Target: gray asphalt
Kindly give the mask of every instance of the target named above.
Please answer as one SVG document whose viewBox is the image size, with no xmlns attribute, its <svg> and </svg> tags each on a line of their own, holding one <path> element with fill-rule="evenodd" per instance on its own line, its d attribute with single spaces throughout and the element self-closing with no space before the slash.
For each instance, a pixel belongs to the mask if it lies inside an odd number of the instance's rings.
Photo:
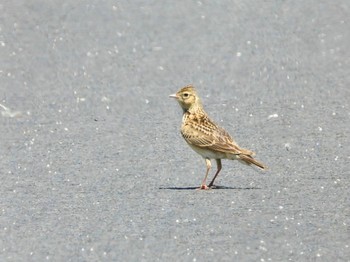
<svg viewBox="0 0 350 262">
<path fill-rule="evenodd" d="M 348 0 L 271 1 L 123 1 L 5 1 L 0 4 L 0 173 L 0 261 L 350 261 L 350 195 L 349 190 L 350 130 L 350 37 L 349 30 L 350 4 Z M 181 108 L 167 96 L 190 82 L 195 85 L 210 116 L 229 131 L 241 146 L 257 152 L 257 158 L 269 166 L 268 172 L 261 172 L 232 161 L 224 161 L 222 172 L 216 181 L 220 188 L 207 191 L 193 190 L 200 184 L 205 172 L 205 162 L 186 145 L 180 135 Z"/>
</svg>

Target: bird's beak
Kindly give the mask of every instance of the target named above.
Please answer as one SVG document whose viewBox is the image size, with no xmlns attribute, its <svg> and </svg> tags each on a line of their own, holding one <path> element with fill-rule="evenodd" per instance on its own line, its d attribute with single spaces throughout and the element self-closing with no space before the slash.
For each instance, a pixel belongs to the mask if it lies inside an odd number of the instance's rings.
<svg viewBox="0 0 350 262">
<path fill-rule="evenodd" d="M 172 94 L 168 96 L 172 98 L 177 98 L 177 95 L 176 94 Z"/>
</svg>

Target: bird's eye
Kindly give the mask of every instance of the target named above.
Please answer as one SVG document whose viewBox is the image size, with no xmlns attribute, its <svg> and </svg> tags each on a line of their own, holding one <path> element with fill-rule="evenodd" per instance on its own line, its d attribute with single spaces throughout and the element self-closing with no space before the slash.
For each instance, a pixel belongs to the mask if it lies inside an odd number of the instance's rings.
<svg viewBox="0 0 350 262">
<path fill-rule="evenodd" d="M 184 93 L 183 96 L 184 97 L 186 98 L 190 95 L 188 93 Z"/>
</svg>

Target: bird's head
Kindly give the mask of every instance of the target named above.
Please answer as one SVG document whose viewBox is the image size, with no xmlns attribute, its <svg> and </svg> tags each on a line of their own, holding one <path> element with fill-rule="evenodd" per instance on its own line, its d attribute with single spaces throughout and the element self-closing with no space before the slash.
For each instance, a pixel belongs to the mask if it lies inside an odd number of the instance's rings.
<svg viewBox="0 0 350 262">
<path fill-rule="evenodd" d="M 175 98 L 183 109 L 185 111 L 189 110 L 192 107 L 196 105 L 200 105 L 200 101 L 195 89 L 192 85 L 189 85 L 182 88 L 175 94 L 170 95 L 170 97 Z"/>
</svg>

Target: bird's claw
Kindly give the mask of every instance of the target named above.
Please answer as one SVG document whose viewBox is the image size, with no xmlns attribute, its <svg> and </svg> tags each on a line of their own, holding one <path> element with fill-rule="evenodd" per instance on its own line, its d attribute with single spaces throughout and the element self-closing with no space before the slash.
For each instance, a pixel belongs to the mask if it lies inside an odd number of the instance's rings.
<svg viewBox="0 0 350 262">
<path fill-rule="evenodd" d="M 204 184 L 205 185 L 201 185 L 198 189 L 199 190 L 208 190 L 211 188 L 209 187 L 208 186 Z"/>
</svg>

